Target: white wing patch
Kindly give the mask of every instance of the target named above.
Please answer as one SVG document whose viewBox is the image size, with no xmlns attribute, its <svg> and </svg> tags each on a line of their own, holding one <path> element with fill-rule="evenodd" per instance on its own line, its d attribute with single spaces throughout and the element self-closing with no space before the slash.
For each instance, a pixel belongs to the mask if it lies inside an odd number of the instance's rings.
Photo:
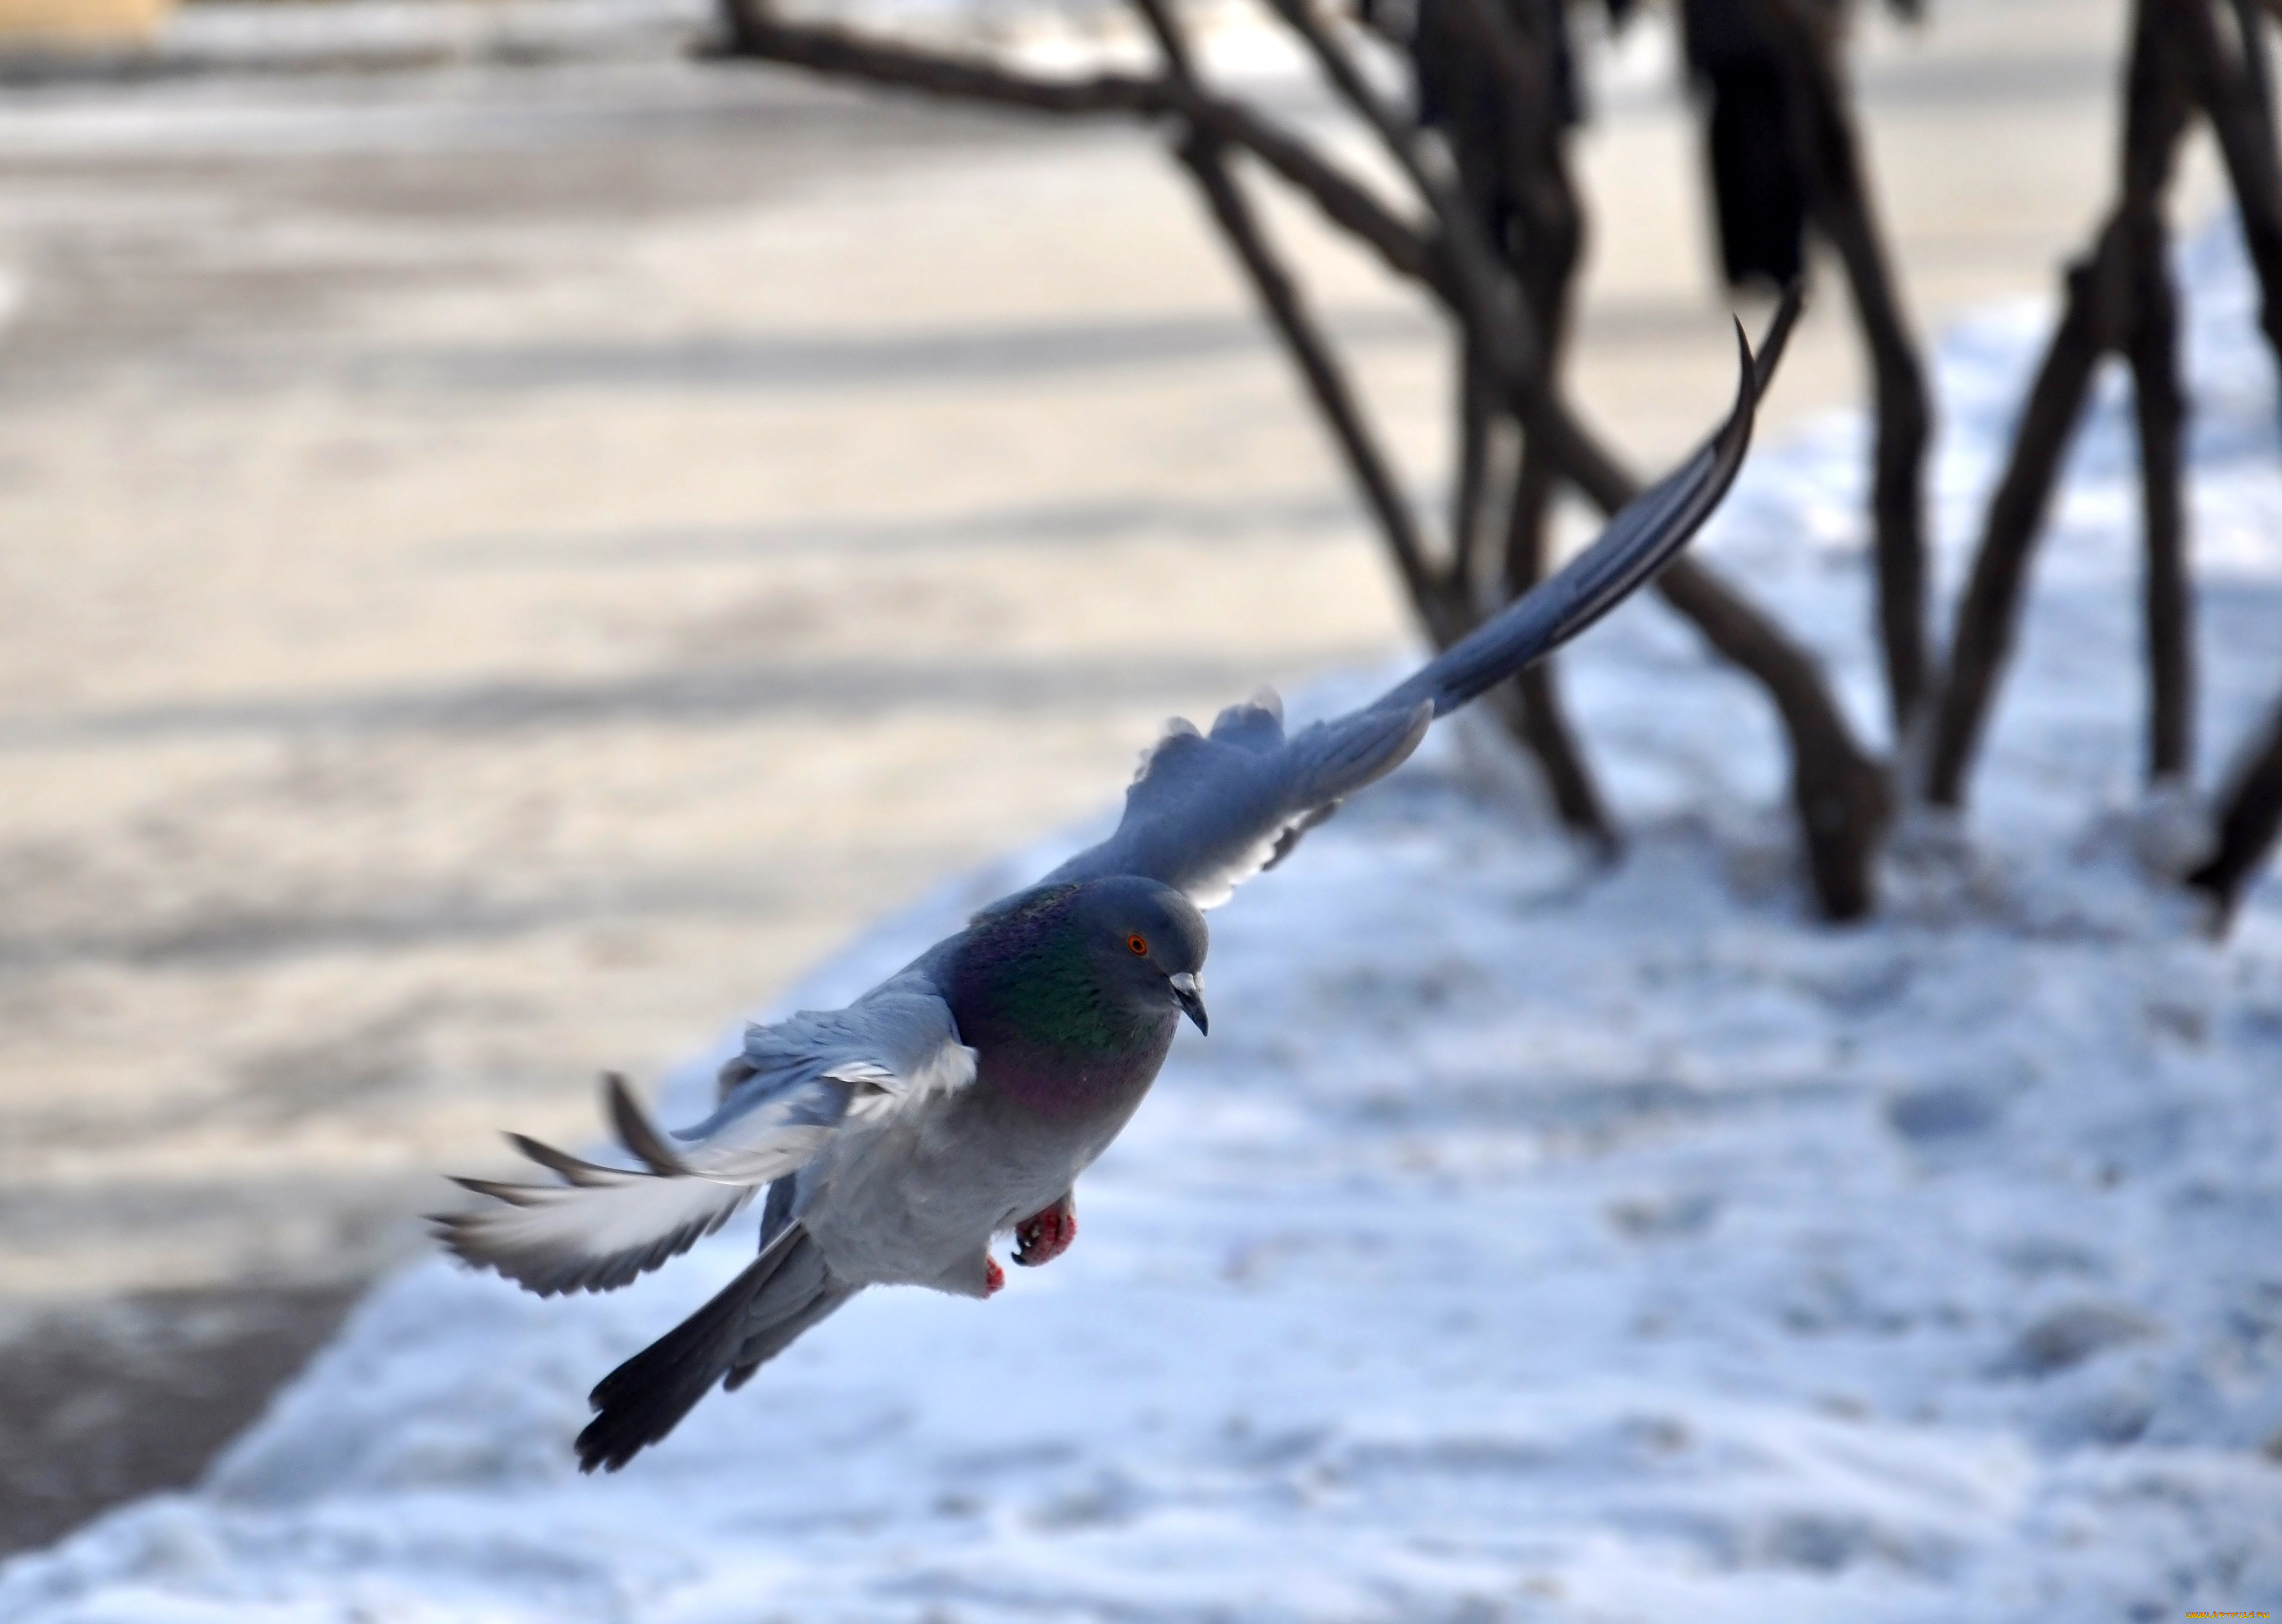
<svg viewBox="0 0 2282 1624">
<path fill-rule="evenodd" d="M 872 1122 L 966 1087 L 976 1076 L 977 1056 L 975 1050 L 953 1041 L 943 1046 L 905 1077 L 877 1066 L 859 1063 L 827 1074 L 854 1086 L 847 1113 Z"/>
</svg>

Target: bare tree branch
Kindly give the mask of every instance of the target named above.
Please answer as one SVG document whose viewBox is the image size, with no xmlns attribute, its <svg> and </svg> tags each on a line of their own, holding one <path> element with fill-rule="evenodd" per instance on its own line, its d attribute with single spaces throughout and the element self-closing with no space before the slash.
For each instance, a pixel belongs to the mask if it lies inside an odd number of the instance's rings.
<svg viewBox="0 0 2282 1624">
<path fill-rule="evenodd" d="M 1504 393 L 1494 382 L 1493 368 L 1461 329 L 1456 338 L 1457 355 L 1454 365 L 1456 452 L 1450 498 L 1451 550 L 1445 571 L 1456 591 L 1471 591 L 1474 583 L 1480 538 L 1486 528 L 1491 492 L 1493 437 L 1497 425 L 1509 416 L 1499 408 Z"/>
<path fill-rule="evenodd" d="M 1874 863 L 1891 807 L 1884 773 L 1858 745 L 1814 659 L 1702 561 L 1689 553 L 1669 567 L 1655 584 L 1660 597 L 1702 634 L 1716 653 L 1752 677 L 1767 692 L 1783 723 L 1790 751 L 1792 789 L 1814 893 L 1826 916 L 1839 922 L 1866 916 L 1875 905 Z M 1549 403 L 1525 425 L 1553 441 L 1548 452 L 1593 505 L 1611 515 L 1638 494 L 1639 486 L 1558 404 Z"/>
<path fill-rule="evenodd" d="M 1544 341 L 1503 262 L 1455 189 L 1434 173 L 1410 132 L 1370 86 L 1303 0 L 1272 0 L 1279 15 L 1301 36 L 1341 95 L 1366 124 L 1377 131 L 1435 213 L 1444 253 L 1432 284 L 1493 365 L 1512 409 L 1529 432 L 1545 439 L 1548 453 L 1610 513 L 1622 506 L 1634 483 L 1562 404 L 1546 367 Z M 1449 0 L 1477 31 L 1472 36 L 1504 63 L 1515 59 L 1505 19 L 1484 0 Z"/>
<path fill-rule="evenodd" d="M 1251 279 L 1270 321 L 1309 386 L 1385 537 L 1416 610 L 1437 646 L 1447 646 L 1469 628 L 1428 560 L 1414 514 L 1364 419 L 1333 353 L 1228 169 L 1222 143 L 1208 133 L 1194 128 L 1176 147 L 1177 157 L 1196 180 L 1216 220 Z"/>
<path fill-rule="evenodd" d="M 1447 646 L 1470 629 L 1432 568 L 1414 514 L 1364 418 L 1332 350 L 1227 167 L 1224 139 L 1206 125 L 1192 122 L 1176 150 L 1248 275 L 1271 322 L 1306 381 L 1381 530 L 1414 606 L 1437 646 Z M 1135 0 L 1165 55 L 1168 73 L 1188 104 L 1202 101 L 1184 36 L 1163 0 Z"/>
<path fill-rule="evenodd" d="M 1577 254 L 1578 215 L 1557 140 L 1537 141 L 1546 111 L 1485 65 L 1471 39 L 1451 26 L 1449 5 L 1432 0 L 1419 8 L 1409 44 L 1422 124 L 1438 132 L 1455 173 L 1448 206 L 1463 211 L 1506 286 L 1520 290 L 1547 382 L 1558 374 L 1566 284 Z M 1463 321 L 1456 366 L 1458 437 L 1448 575 L 1455 592 L 1476 597 L 1494 589 L 1510 596 L 1533 584 L 1539 566 L 1532 529 L 1525 571 L 1516 574 L 1512 524 L 1542 519 L 1557 474 L 1539 435 L 1522 433 L 1519 466 L 1501 481 L 1492 479 L 1493 434 L 1501 422 L 1523 423 L 1496 367 Z M 1613 853 L 1618 844 L 1613 825 L 1562 711 L 1555 662 L 1548 661 L 1490 697 L 1494 713 L 1536 756 L 1564 824 Z M 1483 566 L 1492 535 L 1505 535 L 1507 557 L 1495 573 Z M 1351 99 L 1370 95 L 1342 61 Z M 1383 124 L 1392 121 L 1383 107 L 1365 115 Z M 1415 135 L 1407 128 L 1395 132 L 1407 146 Z M 1330 44 L 1318 34 L 1318 52 L 1330 54 Z M 1532 38 L 1530 49 L 1541 55 L 1544 42 Z"/>
<path fill-rule="evenodd" d="M 1791 789 L 1814 893 L 1825 916 L 1839 922 L 1866 916 L 1874 906 L 1874 862 L 1890 815 L 1890 797 L 1884 772 L 1858 745 L 1813 657 L 1699 558 L 1686 554 L 1659 577 L 1656 589 L 1672 608 L 1692 623 L 1716 653 L 1752 677 L 1767 693 L 1782 722 L 1790 754 Z M 1525 420 L 1528 448 L 1541 469 L 1556 469 L 1611 514 L 1630 501 L 1639 487 L 1555 399 Z"/>
<path fill-rule="evenodd" d="M 2261 326 L 2282 364 L 2282 164 L 2276 153 L 2275 114 L 2260 40 L 2251 17 L 2237 12 L 2242 60 L 2230 60 L 2209 12 L 2193 0 L 2173 0 L 2173 11 L 2195 93 L 2218 138 L 2262 294 Z M 2230 921 L 2244 891 L 2263 867 L 2282 829 L 2282 706 L 2278 707 L 2260 740 L 2247 749 L 2220 794 L 2217 851 L 2188 881 L 2212 897 L 2221 929 Z M 2282 20 L 2282 8 L 2268 2 L 2269 13 Z"/>
<path fill-rule="evenodd" d="M 788 24 L 773 16 L 759 0 L 726 0 L 723 9 L 728 30 L 720 54 L 773 60 L 828 76 L 856 79 L 951 97 L 1060 115 L 1124 114 L 1154 119 L 1174 112 L 1178 97 L 1168 79 L 1113 73 L 1062 81 L 1017 73 L 986 59 L 874 40 L 830 24 Z"/>
<path fill-rule="evenodd" d="M 2101 354 L 2128 344 L 2139 325 L 2134 309 L 2133 243 L 2152 228 L 2160 236 L 2161 203 L 2191 111 L 2169 13 L 2177 12 L 2173 0 L 2138 0 L 2129 71 L 2122 198 L 2090 259 L 2070 268 L 2065 309 L 2033 383 L 2004 474 L 1990 505 L 1970 578 L 1959 608 L 1927 762 L 1926 797 L 1937 806 L 1959 807 L 1989 708 L 2017 626 L 2026 567 L 2042 528 L 2062 459 Z M 2154 476 L 2163 478 L 2163 455 L 2158 448 Z M 2208 0 L 2180 0 L 2187 8 L 2208 8 Z M 2150 547 L 2177 544 L 2151 537 Z"/>
<path fill-rule="evenodd" d="M 1790 747 L 1792 796 L 1799 815 L 1813 890 L 1827 916 L 1840 922 L 1865 916 L 1875 905 L 1874 859 L 1882 839 L 1890 805 L 1885 774 L 1859 746 L 1813 657 L 1696 556 L 1684 553 L 1658 577 L 1655 588 L 1671 607 L 1695 626 L 1717 653 L 1750 675 L 1766 691 L 1782 721 Z M 1611 515 L 1638 494 L 1638 486 L 1572 421 L 1570 432 L 1595 454 L 1582 466 L 1564 460 L 1564 471 L 1595 505 Z M 1760 346 L 1763 360 L 1777 352 L 1781 338 L 1774 334 Z M 1786 305 L 1777 334 L 1786 332 L 1797 306 Z"/>
<path fill-rule="evenodd" d="M 1498 149 L 1474 154 L 1474 161 L 1502 176 L 1502 191 L 1516 211 L 1518 240 L 1507 244 L 1509 260 L 1536 329 L 1548 377 L 1559 377 L 1569 343 L 1572 287 L 1584 245 L 1583 217 L 1567 166 L 1564 133 L 1551 68 L 1556 43 L 1545 10 L 1524 5 L 1497 13 L 1510 25 L 1490 54 L 1490 64 L 1506 89 L 1495 133 L 1504 138 Z M 1564 823 L 1593 832 L 1613 851 L 1616 832 L 1565 717 L 1556 665 L 1548 660 L 1517 678 L 1518 726 L 1542 763 Z M 1517 595 L 1535 584 L 1544 571 L 1546 530 L 1562 471 L 1541 434 L 1525 429 L 1507 507 L 1501 565 L 1506 592 Z M 1481 27 L 1478 8 L 1461 3 L 1461 29 Z M 1469 166 L 1463 141 L 1453 145 L 1463 177 Z"/>
<path fill-rule="evenodd" d="M 2150 210 L 2134 222 L 2128 250 L 2135 320 L 2126 349 L 2133 376 L 2144 513 L 2145 569 L 2143 597 L 2145 652 L 2149 685 L 2146 776 L 2150 781 L 2186 779 L 2193 767 L 2193 654 L 2191 597 L 2186 573 L 2182 461 L 2185 404 L 2178 375 L 2177 300 L 2168 266 L 2168 235 L 2159 210 Z"/>
<path fill-rule="evenodd" d="M 2004 474 L 1991 502 L 1968 586 L 1957 610 L 1950 654 L 1927 762 L 1925 794 L 1936 807 L 1959 808 L 1994 688 L 2009 655 L 2017 624 L 2025 568 L 2043 525 L 2061 462 L 2103 347 L 2096 285 L 2105 279 L 2115 234 L 2111 228 L 2094 260 L 2070 267 L 2067 305 L 2030 390 Z"/>
<path fill-rule="evenodd" d="M 1373 249 L 1395 274 L 1440 288 L 1449 281 L 1442 248 L 1432 236 L 1399 217 L 1365 187 L 1322 158 L 1312 147 L 1239 104 L 1183 90 L 1171 78 L 1109 73 L 1065 80 L 1021 73 L 980 57 L 908 47 L 829 25 L 784 23 L 770 14 L 762 0 L 724 0 L 730 25 L 721 54 L 780 63 L 817 73 L 1038 113 L 1077 117 L 1131 117 L 1151 123 L 1180 115 L 1252 153 L 1319 207 L 1328 219 Z"/>
<path fill-rule="evenodd" d="M 1309 0 L 1270 0 L 1279 16 L 1300 35 L 1341 98 L 1378 137 L 1432 212 L 1440 230 L 1445 275 L 1435 285 L 1484 357 L 1491 363 L 1516 413 L 1528 421 L 1546 416 L 1552 398 L 1541 339 L 1529 321 L 1513 280 L 1463 197 L 1422 154 L 1417 131 L 1381 98 L 1312 11 Z"/>
<path fill-rule="evenodd" d="M 787 64 L 832 75 L 1064 116 L 1182 117 L 1195 129 L 1252 153 L 1342 226 L 1373 247 L 1391 268 L 1427 286 L 1456 315 L 1490 362 L 1511 409 L 1548 460 L 1596 506 L 1612 515 L 1639 491 L 1634 478 L 1569 412 L 1543 369 L 1544 351 L 1527 305 L 1472 220 L 1404 140 L 1438 228 L 1429 234 L 1404 222 L 1370 192 L 1259 116 L 1166 74 L 1153 79 L 1109 73 L 1075 81 L 1038 80 L 982 60 L 866 40 L 841 28 L 779 22 L 761 0 L 723 0 L 730 23 L 726 53 Z M 1812 659 L 1704 566 L 1684 557 L 1659 579 L 1659 591 L 1719 652 L 1767 687 L 1791 739 L 1794 789 L 1818 897 L 1831 917 L 1853 918 L 1870 906 L 1869 858 L 1884 817 L 1884 794 L 1876 769 L 1859 750 Z M 1329 65 L 1345 56 L 1298 0 L 1277 0 L 1292 24 Z M 1501 37 L 1494 9 L 1482 0 L 1456 0 L 1492 43 Z M 1401 507 L 1390 475 L 1372 506 L 1381 514 Z M 1361 433 L 1341 443 L 1368 493 L 1371 485 L 1350 447 L 1370 444 Z M 1362 116 L 1386 112 L 1357 75 Z M 1313 330 L 1304 321 L 1278 329 L 1300 360 L 1295 335 Z M 1320 404 L 1326 400 L 1317 373 L 1302 361 Z M 1269 286 L 1248 263 L 1265 300 Z"/>
<path fill-rule="evenodd" d="M 1889 803 L 1882 772 L 1858 746 L 1812 657 L 1699 560 L 1687 555 L 1659 577 L 1657 589 L 1673 608 L 1692 623 L 1717 653 L 1749 673 L 1766 690 L 1783 723 L 1791 753 L 1792 786 L 1814 890 L 1823 911 L 1835 920 L 1859 917 L 1874 905 L 1874 858 L 1882 839 Z M 1577 421 L 1547 381 L 1512 394 L 1531 448 L 1608 514 L 1618 510 L 1638 491 L 1636 483 Z M 1444 0 L 1453 24 L 1505 81 L 1506 96 L 1550 113 L 1550 89 L 1512 17 L 1488 0 Z M 1535 355 L 1547 354 L 1548 339 L 1541 326 L 1530 335 Z M 1525 151 L 1521 160 L 1537 167 L 1539 156 Z"/>
<path fill-rule="evenodd" d="M 2278 159 L 2270 127 L 2262 117 L 2255 84 L 2241 63 L 2231 58 L 2217 28 L 2209 0 L 2161 0 L 2167 29 L 2177 40 L 2193 91 L 2217 138 L 2237 205 L 2245 239 L 2262 290 L 2261 327 L 2278 362 L 2282 365 L 2282 159 Z"/>
<path fill-rule="evenodd" d="M 2271 148 L 2276 139 L 2276 117 L 2271 72 L 2261 28 L 2259 0 L 2231 0 L 2242 59 L 2265 142 Z"/>
<path fill-rule="evenodd" d="M 1878 588 L 1877 624 L 1896 737 L 1906 738 L 1915 731 L 1927 688 L 1926 574 L 1921 473 L 1931 426 L 1931 409 L 1922 367 L 1890 271 L 1867 189 L 1845 89 L 1836 65 L 1836 13 L 1794 0 L 1760 0 L 1757 14 L 1789 82 L 1794 146 L 1799 154 L 1813 219 L 1845 267 L 1874 373 L 1876 437 L 1873 502 Z"/>
<path fill-rule="evenodd" d="M 2189 876 L 2188 884 L 2206 893 L 2216 905 L 2217 926 L 2223 931 L 2240 901 L 2243 892 L 2263 867 L 2282 830 L 2282 705 L 2277 705 L 2260 739 L 2246 752 L 2224 790 L 2216 852 L 2203 866 Z"/>
<path fill-rule="evenodd" d="M 1718 653 L 1758 677 L 1775 704 L 1791 739 L 1793 800 L 1800 818 L 1814 889 L 1828 916 L 1842 922 L 1866 916 L 1874 906 L 1874 859 L 1883 835 L 1890 800 L 1885 773 L 1857 748 L 1813 660 L 1699 561 L 1685 557 L 1658 578 L 1657 588 L 1672 606 L 1692 623 Z"/>
</svg>

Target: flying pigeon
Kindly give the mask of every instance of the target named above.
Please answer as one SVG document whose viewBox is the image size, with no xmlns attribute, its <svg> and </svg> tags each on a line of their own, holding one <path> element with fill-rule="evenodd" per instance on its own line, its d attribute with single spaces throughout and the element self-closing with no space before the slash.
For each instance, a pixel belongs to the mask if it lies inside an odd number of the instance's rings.
<svg viewBox="0 0 2282 1624">
<path fill-rule="evenodd" d="M 516 1134 L 510 1141 L 555 1182 L 457 1181 L 488 1203 L 432 1220 L 449 1250 L 541 1295 L 617 1288 L 688 1249 L 765 1190 L 759 1256 L 697 1312 L 605 1377 L 590 1396 L 597 1414 L 576 1442 L 581 1470 L 616 1469 L 669 1433 L 717 1383 L 732 1389 L 867 1286 L 909 1283 L 982 1299 L 1005 1283 L 991 1241 L 1011 1231 L 1016 1264 L 1036 1267 L 1067 1250 L 1076 1233 L 1073 1184 L 1116 1136 L 1150 1088 L 1184 1017 L 1204 1031 L 1205 910 L 1288 855 L 1304 832 L 1410 754 L 1434 718 L 1471 700 L 1586 630 L 1672 560 L 1724 496 L 1745 454 L 1755 406 L 1797 309 L 1788 298 L 1757 366 L 1739 328 L 1742 374 L 1732 414 L 1691 460 L 1618 514 L 1600 538 L 1565 568 L 1368 706 L 1288 734 L 1273 694 L 1222 711 L 1207 733 L 1176 720 L 1145 759 L 1113 835 L 999 902 L 848 1007 L 749 1028 L 741 1051 L 721 1069 L 717 1109 L 692 1128 L 662 1133 L 619 1078 L 606 1079 L 607 1108 L 633 1169 L 596 1164 Z"/>
</svg>

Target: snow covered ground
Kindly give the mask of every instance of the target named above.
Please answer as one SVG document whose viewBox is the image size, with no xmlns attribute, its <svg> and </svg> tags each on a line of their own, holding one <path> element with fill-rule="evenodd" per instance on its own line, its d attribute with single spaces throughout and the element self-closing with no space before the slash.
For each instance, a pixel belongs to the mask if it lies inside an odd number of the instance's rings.
<svg viewBox="0 0 2282 1624">
<path fill-rule="evenodd" d="M 1083 1187 L 1080 1245 L 987 1305 L 912 1292 L 873 1294 L 616 1478 L 581 1480 L 568 1451 L 590 1384 L 740 1266 L 749 1225 L 623 1295 L 545 1303 L 436 1262 L 389 1282 L 197 1491 L 143 1501 L 0 1570 L 0 1615 L 16 1624 L 834 1620 L 2148 1620 L 2282 1603 L 2282 904 L 2270 880 L 2222 947 L 2139 872 L 2133 461 L 2117 391 L 2078 445 L 1964 846 L 1921 839 L 1877 924 L 1833 932 L 1805 918 L 1776 805 L 1781 763 L 1760 706 L 1657 607 L 1630 607 L 1583 645 L 1568 667 L 1582 727 L 1635 834 L 1627 862 L 1601 873 L 1480 790 L 1482 752 L 1452 729 L 1215 918 L 1210 1041 L 1184 1037 L 1147 1108 Z M 2218 762 L 2282 682 L 2282 444 L 2239 249 L 2220 231 L 2189 252 L 2206 756 Z M 1762 450 L 1707 545 L 1821 649 L 1873 730 L 1858 421 Z M 1969 325 L 1944 346 L 1937 515 L 1952 584 L 2047 313 L 2022 307 Z M 837 1001 L 1053 856 L 1036 850 L 932 897 L 818 972 L 793 1002 Z M 668 1084 L 688 1108 L 710 1056 Z"/>
</svg>

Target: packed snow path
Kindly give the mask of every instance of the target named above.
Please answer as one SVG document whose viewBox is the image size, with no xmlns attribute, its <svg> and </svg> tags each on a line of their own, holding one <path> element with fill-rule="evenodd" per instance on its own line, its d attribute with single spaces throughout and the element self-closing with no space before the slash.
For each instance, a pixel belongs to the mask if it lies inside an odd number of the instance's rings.
<svg viewBox="0 0 2282 1624">
<path fill-rule="evenodd" d="M 2135 866 L 2177 813 L 2138 807 L 2135 472 L 2118 391 L 2080 442 L 1975 799 L 1969 849 L 1919 833 L 1878 923 L 1839 932 L 1805 920 L 1777 804 L 1781 762 L 1758 704 L 1655 607 L 1619 615 L 1569 665 L 1582 728 L 1636 834 L 1627 862 L 1603 874 L 1473 787 L 1479 769 L 1450 731 L 1214 919 L 1212 1040 L 1184 1039 L 1141 1117 L 1083 1187 L 1080 1245 L 987 1305 L 912 1292 L 872 1294 L 616 1478 L 578 1478 L 569 1452 L 590 1384 L 741 1266 L 749 1226 L 626 1294 L 546 1303 L 437 1262 L 393 1280 L 197 1492 L 142 1502 L 0 1572 L 0 1616 L 27 1624 L 299 1620 L 1750 1620 L 2170 1619 L 2186 1608 L 2282 1606 L 2282 906 L 2270 881 L 2223 947 Z M 2282 445 L 2239 251 L 2223 232 L 2188 256 L 2206 754 L 2217 758 L 2282 684 Z M 1859 715 L 1874 715 L 1859 491 L 1862 426 L 1843 422 L 1758 458 L 1709 545 L 1840 670 Z M 1961 332 L 1945 350 L 1938 521 L 1953 582 L 2045 317 L 2022 309 Z M 792 1001 L 842 1000 L 1053 855 L 1032 852 L 882 926 Z M 669 1116 L 689 1115 L 708 1066 L 692 1063 Z"/>
</svg>

